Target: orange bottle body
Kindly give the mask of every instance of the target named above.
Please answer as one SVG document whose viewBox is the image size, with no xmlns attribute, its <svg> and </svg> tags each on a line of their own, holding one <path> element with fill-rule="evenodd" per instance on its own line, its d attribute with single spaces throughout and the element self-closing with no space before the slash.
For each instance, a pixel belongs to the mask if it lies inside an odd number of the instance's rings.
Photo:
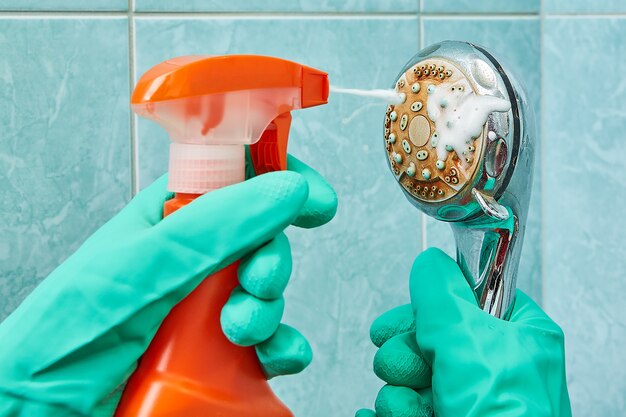
<svg viewBox="0 0 626 417">
<path fill-rule="evenodd" d="M 204 279 L 201 284 L 172 310 L 162 324 L 128 383 L 116 412 L 115 417 L 159 417 L 164 416 L 207 417 L 292 417 L 293 415 L 275 395 L 267 382 L 257 358 L 254 347 L 239 347 L 230 342 L 223 333 L 220 322 L 221 309 L 238 283 L 237 271 L 238 261 Z M 198 194 L 177 194 L 175 198 L 165 203 L 164 210 L 165 216 L 192 201 Z"/>
</svg>

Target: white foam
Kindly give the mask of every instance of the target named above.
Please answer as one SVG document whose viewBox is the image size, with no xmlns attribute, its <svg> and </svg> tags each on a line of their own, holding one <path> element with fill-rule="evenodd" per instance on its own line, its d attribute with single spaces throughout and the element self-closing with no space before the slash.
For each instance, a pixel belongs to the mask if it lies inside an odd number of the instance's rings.
<svg viewBox="0 0 626 417">
<path fill-rule="evenodd" d="M 480 135 L 490 113 L 495 112 L 504 112 L 510 110 L 511 106 L 510 101 L 493 96 L 476 95 L 471 88 L 467 80 L 463 79 L 453 83 L 443 83 L 436 87 L 433 85 L 429 86 L 427 104 L 428 115 L 435 124 L 435 128 L 438 135 L 438 141 L 436 147 L 438 159 L 445 160 L 448 155 L 447 146 L 452 148 L 457 154 L 463 165 L 467 165 L 465 158 L 469 155 L 471 140 Z"/>
<path fill-rule="evenodd" d="M 337 87 L 330 85 L 330 92 L 343 94 L 347 94 L 359 96 L 375 98 L 385 102 L 389 104 L 399 104 L 403 103 L 406 99 L 406 95 L 404 93 L 400 93 L 394 90 L 376 89 L 367 90 L 361 89 L 349 89 Z"/>
</svg>

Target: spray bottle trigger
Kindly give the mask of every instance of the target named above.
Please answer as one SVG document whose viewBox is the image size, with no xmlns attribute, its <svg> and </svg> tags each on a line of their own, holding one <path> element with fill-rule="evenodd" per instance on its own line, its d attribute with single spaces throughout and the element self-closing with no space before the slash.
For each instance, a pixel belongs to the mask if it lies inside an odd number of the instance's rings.
<svg viewBox="0 0 626 417">
<path fill-rule="evenodd" d="M 250 153 L 254 169 L 256 176 L 269 172 L 287 169 L 287 151 L 289 131 L 292 118 L 290 112 L 286 112 L 277 116 L 266 128 L 258 142 L 250 146 Z"/>
</svg>

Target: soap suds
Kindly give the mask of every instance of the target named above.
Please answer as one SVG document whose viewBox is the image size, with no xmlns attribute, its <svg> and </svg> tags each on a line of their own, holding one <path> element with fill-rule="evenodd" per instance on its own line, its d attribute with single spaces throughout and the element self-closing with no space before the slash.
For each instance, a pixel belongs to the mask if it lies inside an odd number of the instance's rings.
<svg viewBox="0 0 626 417">
<path fill-rule="evenodd" d="M 460 80 L 454 83 L 444 83 L 438 86 L 431 84 L 428 88 L 427 110 L 429 118 L 434 122 L 437 135 L 436 149 L 438 159 L 445 162 L 449 151 L 454 150 L 463 164 L 467 164 L 465 158 L 469 153 L 472 140 L 480 135 L 490 113 L 495 112 L 506 112 L 512 107 L 508 100 L 492 96 L 476 95 L 473 91 L 467 80 Z"/>
<path fill-rule="evenodd" d="M 404 93 L 400 93 L 394 90 L 376 89 L 369 90 L 359 89 L 349 89 L 336 87 L 331 85 L 330 88 L 330 92 L 334 93 L 347 94 L 365 97 L 369 97 L 381 100 L 389 104 L 399 104 L 403 103 L 406 99 L 406 95 Z"/>
</svg>

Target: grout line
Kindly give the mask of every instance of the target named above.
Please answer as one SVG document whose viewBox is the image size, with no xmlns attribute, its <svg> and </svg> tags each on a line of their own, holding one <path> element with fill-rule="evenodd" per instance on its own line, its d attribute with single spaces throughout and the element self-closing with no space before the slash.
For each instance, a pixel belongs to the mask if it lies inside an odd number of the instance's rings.
<svg viewBox="0 0 626 417">
<path fill-rule="evenodd" d="M 238 19 L 265 20 L 269 18 L 274 19 L 309 19 L 313 20 L 318 19 L 366 19 L 370 20 L 391 19 L 413 20 L 416 16 L 406 13 L 359 13 L 355 12 L 349 13 L 256 13 L 225 13 L 221 12 L 215 13 L 208 12 L 190 13 L 164 13 L 142 12 L 134 14 L 137 18 L 146 19 L 160 19 L 165 18 L 182 19 Z"/>
<path fill-rule="evenodd" d="M 90 13 L 50 13 L 28 12 L 10 13 L 0 12 L 0 19 L 8 20 L 9 19 L 21 20 L 38 19 L 116 19 L 128 17 L 128 13 Z"/>
<path fill-rule="evenodd" d="M 621 19 L 626 18 L 626 13 L 622 12 L 623 13 L 586 13 L 582 14 L 572 13 L 566 14 L 568 13 L 562 14 L 564 13 L 558 14 L 543 14 L 543 17 L 548 18 L 562 18 L 585 19 L 592 19 L 615 18 L 619 18 Z"/>
<path fill-rule="evenodd" d="M 487 14 L 469 13 L 464 14 L 427 14 L 423 15 L 425 19 L 440 20 L 498 20 L 507 19 L 528 20 L 532 20 L 537 19 L 541 16 L 538 14 Z"/>
<path fill-rule="evenodd" d="M 84 18 L 127 17 L 132 16 L 138 18 L 167 18 L 188 19 L 203 18 L 226 19 L 264 19 L 268 18 L 283 19 L 299 19 L 303 18 L 312 19 L 354 18 L 379 19 L 386 19 L 390 18 L 411 20 L 415 16 L 405 12 L 259 12 L 161 12 L 123 11 L 34 11 L 2 10 L 0 14 L 0 18 Z M 420 18 L 436 20 L 440 19 L 453 20 L 495 20 L 510 19 L 529 20 L 543 18 L 566 18 L 581 19 L 626 18 L 626 12 L 616 13 L 546 13 L 540 12 L 539 14 L 531 13 L 499 13 L 495 14 L 483 13 L 419 13 Z"/>
<path fill-rule="evenodd" d="M 508 12 L 483 12 L 461 11 L 451 11 L 449 12 L 426 12 L 422 14 L 427 17 L 433 16 L 438 17 L 465 16 L 465 17 L 482 16 L 492 16 L 527 17 L 531 16 L 538 17 L 540 12 L 527 12 L 523 11 L 515 12 L 516 11 Z"/>
<path fill-rule="evenodd" d="M 282 17 L 308 18 L 349 17 L 383 18 L 396 17 L 411 18 L 410 12 L 363 12 L 356 11 L 340 12 L 282 12 L 278 11 L 274 12 L 204 12 L 184 11 L 180 12 L 174 11 L 169 12 L 149 11 L 129 11 L 100 11 L 96 10 L 90 11 L 31 11 L 9 10 L 0 10 L 0 17 L 3 16 L 27 17 L 31 16 L 44 17 L 81 17 L 110 16 L 125 17 L 130 15 L 138 17 L 176 17 L 189 18 L 200 17 L 253 18 Z"/>
<path fill-rule="evenodd" d="M 124 17 L 128 16 L 128 11 L 30 11 L 8 10 L 2 10 L 0 13 L 0 17 L 61 17 L 59 18 L 68 17 Z"/>
<path fill-rule="evenodd" d="M 198 17 L 225 18 L 332 18 L 356 17 L 363 18 L 403 18 L 410 19 L 415 17 L 408 12 L 375 12 L 357 11 L 335 12 L 282 12 L 278 11 L 270 12 L 216 12 L 204 11 L 200 12 L 190 11 L 138 11 L 130 10 L 126 11 L 85 10 L 49 11 L 37 10 L 33 11 L 19 10 L 0 10 L 0 17 L 57 17 L 61 18 L 68 17 L 124 17 L 133 16 L 137 17 L 192 18 Z M 460 20 L 467 19 L 513 19 L 562 18 L 626 18 L 626 12 L 612 12 L 581 13 L 577 12 L 565 13 L 544 13 L 542 8 L 539 13 L 470 13 L 422 13 L 423 4 L 422 0 L 418 0 L 420 4 L 418 13 L 420 18 Z"/>
<path fill-rule="evenodd" d="M 420 12 L 419 15 L 419 42 L 418 42 L 420 51 L 422 48 L 423 50 L 424 44 L 424 34 L 423 19 L 424 15 Z M 419 0 L 420 2 L 420 11 L 423 9 L 423 0 Z"/>
<path fill-rule="evenodd" d="M 546 282 L 545 265 L 546 255 L 545 232 L 544 228 L 545 224 L 545 198 L 546 194 L 545 189 L 545 161 L 546 138 L 544 135 L 543 113 L 545 112 L 544 103 L 544 78 L 543 73 L 544 61 L 544 25 L 545 21 L 544 8 L 544 1 L 540 0 L 540 51 L 539 62 L 540 66 L 539 70 L 540 96 L 539 129 L 540 144 L 539 149 L 537 149 L 540 172 L 540 208 L 539 212 L 540 220 L 540 232 L 539 236 L 540 240 L 539 245 L 540 249 L 539 258 L 540 295 L 539 304 L 542 308 L 545 308 L 546 295 Z"/>
<path fill-rule="evenodd" d="M 131 194 L 133 198 L 139 190 L 139 158 L 138 139 L 136 122 L 136 118 L 132 110 L 129 107 L 130 127 L 130 144 L 131 148 L 130 153 L 131 175 Z M 128 47 L 129 55 L 129 99 L 132 95 L 135 83 L 135 62 L 136 58 L 135 47 L 135 35 L 134 12 L 134 0 L 128 0 L 128 37 L 129 43 Z"/>
<path fill-rule="evenodd" d="M 241 16 L 252 17 L 327 17 L 343 17 L 347 16 L 362 17 L 380 17 L 384 18 L 393 17 L 415 17 L 410 11 L 402 12 L 364 12 L 358 11 L 336 12 L 282 12 L 276 11 L 274 12 L 135 12 L 136 15 L 149 16 L 183 16 L 205 16 L 212 17 L 216 16 L 235 17 Z M 489 17 L 500 18 L 505 17 L 520 18 L 536 18 L 540 15 L 536 13 L 501 13 L 497 14 L 489 13 L 432 13 L 423 15 L 427 17 L 433 17 L 452 18 L 457 17 L 461 18 L 474 17 Z"/>
<path fill-rule="evenodd" d="M 426 214 L 422 212 L 420 212 L 420 216 L 421 238 L 421 251 L 425 251 L 428 247 L 427 221 L 428 219 Z"/>
</svg>

